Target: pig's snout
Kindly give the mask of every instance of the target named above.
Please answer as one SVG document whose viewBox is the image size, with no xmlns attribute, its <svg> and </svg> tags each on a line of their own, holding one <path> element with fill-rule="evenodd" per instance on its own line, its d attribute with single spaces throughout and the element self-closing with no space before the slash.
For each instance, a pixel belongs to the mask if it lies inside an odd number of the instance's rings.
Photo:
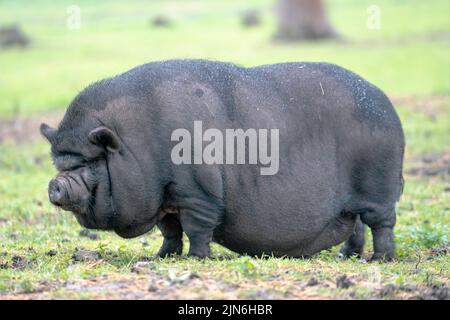
<svg viewBox="0 0 450 320">
<path fill-rule="evenodd" d="M 52 204 L 56 206 L 62 207 L 68 205 L 69 199 L 67 191 L 64 185 L 61 180 L 62 179 L 56 178 L 52 179 L 49 183 L 48 190 L 49 199 Z"/>
</svg>

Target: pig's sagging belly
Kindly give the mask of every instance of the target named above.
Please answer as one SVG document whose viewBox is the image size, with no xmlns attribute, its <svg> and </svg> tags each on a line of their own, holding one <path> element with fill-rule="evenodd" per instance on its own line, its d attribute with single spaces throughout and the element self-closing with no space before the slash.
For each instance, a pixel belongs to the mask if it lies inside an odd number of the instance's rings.
<svg viewBox="0 0 450 320">
<path fill-rule="evenodd" d="M 317 212 L 311 213 L 299 211 L 293 212 L 272 212 L 270 219 L 262 219 L 266 212 L 259 211 L 259 214 L 235 211 L 225 213 L 224 222 L 215 230 L 213 240 L 231 250 L 241 254 L 258 255 L 265 254 L 269 255 L 298 257 L 311 255 L 321 249 L 329 248 L 346 240 L 354 230 L 355 221 L 353 217 L 343 217 L 340 213 L 328 212 Z"/>
</svg>

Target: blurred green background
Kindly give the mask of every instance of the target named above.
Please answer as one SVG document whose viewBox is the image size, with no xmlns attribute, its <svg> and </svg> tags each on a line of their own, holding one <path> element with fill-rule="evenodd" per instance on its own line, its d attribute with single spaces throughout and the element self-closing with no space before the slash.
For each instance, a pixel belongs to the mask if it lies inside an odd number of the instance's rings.
<svg viewBox="0 0 450 320">
<path fill-rule="evenodd" d="M 135 293 L 139 288 L 144 297 L 163 298 L 249 298 L 367 298 L 444 297 L 442 289 L 448 294 L 450 262 L 449 256 L 450 198 L 450 0 L 327 0 L 327 11 L 332 24 L 341 36 L 342 40 L 283 42 L 273 41 L 276 25 L 274 12 L 275 0 L 189 0 L 167 1 L 158 0 L 100 1 L 0 0 L 0 27 L 15 24 L 31 40 L 27 48 L 0 48 L 0 298 L 34 297 L 121 298 L 121 290 L 135 292 L 124 297 L 143 297 Z M 263 260 L 238 256 L 217 245 L 213 245 L 213 259 L 203 262 L 185 258 L 157 260 L 151 264 L 152 278 L 170 283 L 175 275 L 190 270 L 202 275 L 200 280 L 184 288 L 167 286 L 150 294 L 146 288 L 110 287 L 111 281 L 136 281 L 132 266 L 143 257 L 155 253 L 162 240 L 158 232 L 137 239 L 125 240 L 111 233 L 98 231 L 96 241 L 79 233 L 81 228 L 70 214 L 60 212 L 47 201 L 47 182 L 56 174 L 50 160 L 48 144 L 39 136 L 38 127 L 43 120 L 55 125 L 74 96 L 90 83 L 125 71 L 142 63 L 172 58 L 202 58 L 227 61 L 247 66 L 290 61 L 323 61 L 335 63 L 356 72 L 385 91 L 392 100 L 401 118 L 406 136 L 405 191 L 399 204 L 396 237 L 398 262 L 375 266 L 375 279 L 373 266 L 355 259 L 341 261 L 336 259 L 337 248 L 323 252 L 311 260 L 269 259 Z M 93 279 L 107 282 L 106 292 L 68 289 L 67 282 Z M 80 247 L 100 253 L 101 260 L 78 263 L 71 256 Z M 71 4 L 81 8 L 80 29 L 70 29 L 67 24 Z M 258 10 L 262 22 L 252 27 L 242 26 L 242 14 L 250 10 Z M 375 5 L 380 9 L 380 29 L 368 29 L 369 7 Z M 336 288 L 335 278 L 343 273 L 347 275 L 357 284 L 348 291 Z M 155 26 L 152 22 L 157 16 L 169 20 L 168 26 Z M 314 276 L 320 285 L 305 287 Z M 395 286 L 380 296 L 385 284 Z M 366 252 L 373 250 L 369 236 Z M 403 289 L 412 283 L 416 289 Z"/>
<path fill-rule="evenodd" d="M 325 61 L 338 64 L 360 74 L 383 89 L 391 96 L 440 94 L 450 92 L 449 59 L 450 2 L 446 0 L 421 1 L 417 0 L 344 0 L 327 2 L 328 12 L 332 23 L 346 41 L 340 42 L 305 42 L 285 44 L 276 43 L 270 40 L 275 32 L 274 0 L 227 1 L 199 0 L 169 1 L 158 0 L 110 1 L 10 1 L 0 0 L 0 24 L 16 23 L 20 26 L 32 41 L 29 49 L 0 50 L 0 115 L 5 116 L 34 113 L 65 108 L 77 92 L 93 81 L 122 72 L 137 65 L 150 61 L 175 58 L 204 58 L 234 62 L 246 66 L 289 61 Z M 241 24 L 241 13 L 251 9 L 259 10 L 261 14 L 261 24 L 250 29 Z M 73 3 L 81 8 L 81 29 L 71 29 L 67 27 L 68 9 Z M 369 15 L 367 8 L 372 5 L 379 6 L 381 14 L 381 28 L 377 30 L 369 29 L 367 23 Z M 166 17 L 172 22 L 168 27 L 154 27 L 150 20 L 159 15 Z"/>
</svg>

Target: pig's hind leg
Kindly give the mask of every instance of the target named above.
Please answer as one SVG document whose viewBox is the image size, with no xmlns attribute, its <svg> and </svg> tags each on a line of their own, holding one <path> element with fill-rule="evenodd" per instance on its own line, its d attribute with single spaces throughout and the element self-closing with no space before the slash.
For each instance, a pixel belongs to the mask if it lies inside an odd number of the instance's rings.
<svg viewBox="0 0 450 320">
<path fill-rule="evenodd" d="M 390 261 L 395 258 L 394 231 L 396 220 L 395 203 L 383 203 L 383 201 L 377 201 L 373 199 L 368 200 L 360 200 L 353 204 L 358 207 L 353 209 L 348 210 L 360 216 L 361 222 L 369 226 L 371 230 L 373 238 L 373 250 L 374 252 L 370 260 L 373 261 L 377 260 Z M 348 243 L 352 243 L 354 239 L 350 238 Z M 343 249 L 346 250 L 347 242 Z"/>
<path fill-rule="evenodd" d="M 360 257 L 362 256 L 365 242 L 365 226 L 362 222 L 359 216 L 357 216 L 354 232 L 346 242 L 340 251 L 340 254 L 345 258 L 353 256 Z"/>
<path fill-rule="evenodd" d="M 396 219 L 395 207 L 393 206 L 385 209 L 373 210 L 368 210 L 361 214 L 361 220 L 371 228 L 373 239 L 373 246 L 374 252 L 370 260 L 373 261 L 379 260 L 386 261 L 392 261 L 395 257 L 394 230 Z"/>
<path fill-rule="evenodd" d="M 403 183 L 400 165 L 387 161 L 381 161 L 385 159 L 379 159 L 376 161 L 363 161 L 355 171 L 353 184 L 354 188 L 353 192 L 354 196 L 347 205 L 346 210 L 359 215 L 362 222 L 368 226 L 371 230 L 373 238 L 373 252 L 372 261 L 377 260 L 389 261 L 395 259 L 394 228 L 396 221 L 396 215 L 395 206 L 400 196 Z"/>
</svg>

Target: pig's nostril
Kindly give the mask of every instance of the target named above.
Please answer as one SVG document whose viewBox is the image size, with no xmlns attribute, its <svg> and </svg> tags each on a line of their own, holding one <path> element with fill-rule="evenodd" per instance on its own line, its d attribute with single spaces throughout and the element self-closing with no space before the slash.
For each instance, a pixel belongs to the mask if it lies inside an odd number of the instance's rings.
<svg viewBox="0 0 450 320">
<path fill-rule="evenodd" d="M 48 193 L 49 193 L 49 199 L 51 203 L 57 206 L 62 206 L 63 204 L 63 191 L 59 183 L 55 178 L 54 180 L 50 181 Z"/>
<path fill-rule="evenodd" d="M 61 206 L 61 193 L 56 191 L 51 191 L 49 194 L 49 198 L 52 204 L 53 204 L 57 206 Z"/>
</svg>

